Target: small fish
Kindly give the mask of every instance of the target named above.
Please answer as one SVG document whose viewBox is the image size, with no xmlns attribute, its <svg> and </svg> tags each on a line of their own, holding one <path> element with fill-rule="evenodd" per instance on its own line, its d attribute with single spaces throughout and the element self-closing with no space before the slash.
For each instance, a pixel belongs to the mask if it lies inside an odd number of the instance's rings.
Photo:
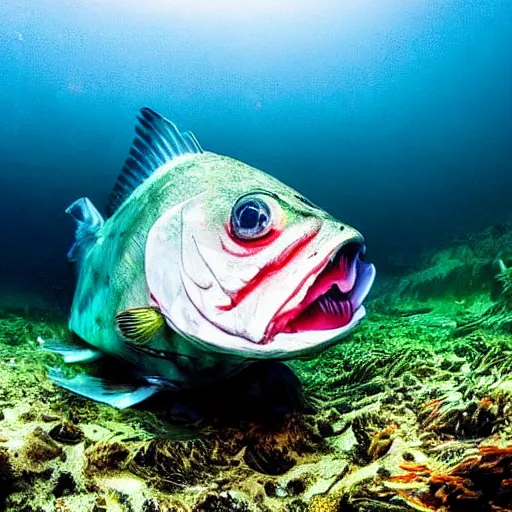
<svg viewBox="0 0 512 512">
<path fill-rule="evenodd" d="M 140 110 L 134 143 L 110 198 L 105 219 L 87 198 L 78 199 L 67 210 L 77 223 L 76 240 L 67 257 L 76 263 L 77 282 L 68 328 L 85 345 L 73 347 L 60 341 L 39 339 L 45 349 L 62 354 L 67 362 L 93 361 L 108 353 L 131 364 L 137 380 L 121 385 L 84 374 L 67 380 L 58 369 L 50 369 L 52 381 L 78 394 L 121 408 L 136 404 L 162 389 L 182 390 L 197 387 L 229 377 L 255 361 L 265 359 L 283 360 L 311 357 L 345 337 L 365 315 L 363 303 L 375 278 L 375 266 L 364 262 L 365 246 L 361 233 L 339 221 L 278 180 L 240 161 L 203 150 L 192 132 L 180 132 L 174 124 L 147 107 Z"/>
</svg>

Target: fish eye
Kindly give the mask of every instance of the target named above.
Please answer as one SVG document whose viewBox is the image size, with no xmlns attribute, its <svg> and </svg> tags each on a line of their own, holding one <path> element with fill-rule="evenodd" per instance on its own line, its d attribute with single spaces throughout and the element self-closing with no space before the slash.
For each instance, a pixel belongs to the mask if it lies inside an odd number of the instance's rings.
<svg viewBox="0 0 512 512">
<path fill-rule="evenodd" d="M 267 234 L 270 230 L 272 226 L 272 218 L 271 209 L 267 202 L 260 197 L 252 196 L 245 196 L 237 200 L 231 212 L 231 224 L 232 230 L 236 237 L 240 239 L 247 240 L 259 238 Z"/>
</svg>

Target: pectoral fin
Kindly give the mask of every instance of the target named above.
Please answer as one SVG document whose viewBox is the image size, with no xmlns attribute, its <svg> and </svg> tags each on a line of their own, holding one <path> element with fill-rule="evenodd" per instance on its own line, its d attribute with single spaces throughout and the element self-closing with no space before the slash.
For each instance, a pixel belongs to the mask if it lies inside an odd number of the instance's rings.
<svg viewBox="0 0 512 512">
<path fill-rule="evenodd" d="M 43 349 L 61 355 L 66 363 L 83 363 L 95 361 L 103 357 L 104 354 L 100 351 L 83 344 L 76 344 L 69 341 L 65 342 L 58 340 L 45 340 L 39 336 L 37 339 Z"/>
<path fill-rule="evenodd" d="M 100 402 L 107 404 L 120 409 L 130 407 L 143 401 L 156 393 L 161 389 L 160 386 L 153 384 L 140 385 L 132 384 L 123 384 L 102 379 L 85 374 L 80 374 L 70 379 L 64 377 L 61 370 L 57 368 L 49 368 L 49 377 L 55 384 L 81 396 Z"/>
<path fill-rule="evenodd" d="M 124 337 L 128 342 L 138 345 L 146 345 L 158 331 L 164 325 L 165 321 L 159 309 L 151 307 L 141 307 L 128 309 L 117 314 L 116 319 L 117 326 Z"/>
</svg>

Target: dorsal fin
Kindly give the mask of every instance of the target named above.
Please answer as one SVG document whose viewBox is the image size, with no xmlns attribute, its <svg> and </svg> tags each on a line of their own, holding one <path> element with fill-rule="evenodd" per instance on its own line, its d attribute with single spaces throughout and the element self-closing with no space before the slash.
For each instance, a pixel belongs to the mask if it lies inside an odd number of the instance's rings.
<svg viewBox="0 0 512 512">
<path fill-rule="evenodd" d="M 158 168 L 177 157 L 189 154 L 202 153 L 203 151 L 196 138 L 191 132 L 180 132 L 174 124 L 154 111 L 148 108 L 142 108 L 137 119 L 136 129 L 136 135 L 132 144 L 128 157 L 111 194 L 107 206 L 107 215 L 111 216 L 135 189 Z"/>
</svg>

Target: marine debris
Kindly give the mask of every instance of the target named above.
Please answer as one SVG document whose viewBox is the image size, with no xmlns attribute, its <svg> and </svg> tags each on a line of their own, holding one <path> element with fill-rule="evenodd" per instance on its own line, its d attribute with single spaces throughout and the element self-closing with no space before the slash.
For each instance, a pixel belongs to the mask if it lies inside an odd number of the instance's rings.
<svg viewBox="0 0 512 512">
<path fill-rule="evenodd" d="M 287 368 L 267 367 L 276 374 L 271 381 L 259 380 L 256 369 L 221 387 L 177 396 L 166 394 L 130 409 L 120 411 L 73 395 L 46 380 L 46 366 L 60 365 L 59 356 L 38 349 L 37 336 L 58 338 L 66 335 L 65 318 L 25 316 L 23 312 L 0 311 L 0 507 L 9 512 L 119 511 L 142 512 L 171 511 L 321 512 L 326 511 L 512 511 L 512 343 L 509 269 L 512 265 L 505 252 L 512 246 L 511 231 L 491 229 L 427 259 L 423 270 L 402 276 L 368 304 L 369 317 L 349 339 L 314 359 L 289 363 L 299 380 Z"/>
</svg>

